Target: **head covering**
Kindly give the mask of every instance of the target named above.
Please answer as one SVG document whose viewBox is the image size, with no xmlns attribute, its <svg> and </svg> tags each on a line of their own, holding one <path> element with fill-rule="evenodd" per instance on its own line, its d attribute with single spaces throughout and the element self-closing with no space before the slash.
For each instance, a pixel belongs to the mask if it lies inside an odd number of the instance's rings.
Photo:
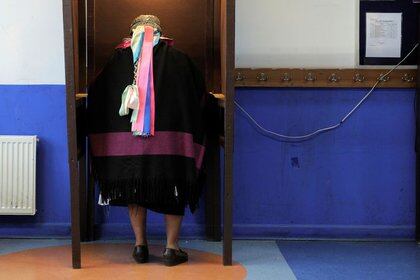
<svg viewBox="0 0 420 280">
<path fill-rule="evenodd" d="M 161 33 L 162 33 L 162 30 L 160 21 L 158 17 L 153 15 L 140 15 L 134 19 L 131 25 L 130 30 L 132 30 L 136 28 L 137 26 L 142 25 L 146 25 L 151 26 Z"/>
</svg>

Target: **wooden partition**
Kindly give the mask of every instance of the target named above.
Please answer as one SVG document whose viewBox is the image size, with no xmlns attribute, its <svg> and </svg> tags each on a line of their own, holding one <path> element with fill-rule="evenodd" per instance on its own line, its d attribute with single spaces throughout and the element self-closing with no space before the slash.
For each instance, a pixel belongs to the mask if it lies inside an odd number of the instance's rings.
<svg viewBox="0 0 420 280">
<path fill-rule="evenodd" d="M 73 268 L 81 268 L 80 237 L 80 207 L 79 194 L 80 192 L 78 179 L 77 160 L 77 137 L 75 100 L 76 90 L 76 86 L 75 77 L 77 77 L 75 69 L 75 52 L 77 55 L 77 50 L 74 49 L 75 34 L 74 31 L 74 24 L 77 20 L 78 15 L 73 7 L 78 2 L 70 0 L 63 0 L 63 25 L 64 37 L 65 59 L 66 91 L 67 130 L 68 148 L 68 158 L 70 178 L 71 209 L 72 263 Z"/>
<path fill-rule="evenodd" d="M 234 112 L 234 93 L 235 95 L 234 84 L 235 46 L 235 1 L 223 0 L 221 2 L 221 63 L 221 78 L 222 92 L 225 96 L 225 124 L 224 163 L 225 167 L 224 174 L 224 195 L 223 216 L 224 220 L 223 225 L 223 261 L 224 265 L 232 265 L 232 238 L 233 234 L 232 230 L 233 218 L 232 208 L 233 200 L 233 162 Z"/>
<path fill-rule="evenodd" d="M 169 2 L 164 0 L 123 0 L 119 1 L 111 0 L 104 0 L 96 1 L 88 0 L 90 6 L 88 10 L 91 14 L 89 15 L 90 21 L 89 25 L 95 27 L 90 29 L 89 37 L 90 60 L 89 66 L 93 68 L 93 75 L 88 78 L 92 79 L 102 68 L 114 49 L 121 41 L 125 37 L 129 37 L 130 25 L 133 19 L 142 14 L 152 14 L 158 16 L 161 21 L 164 36 L 174 39 L 175 47 L 188 54 L 204 73 L 207 79 L 207 83 L 212 91 L 213 86 L 212 75 L 214 68 L 213 66 L 216 59 L 215 53 L 215 49 L 217 45 L 214 34 L 214 16 L 215 0 L 173 0 Z"/>
</svg>

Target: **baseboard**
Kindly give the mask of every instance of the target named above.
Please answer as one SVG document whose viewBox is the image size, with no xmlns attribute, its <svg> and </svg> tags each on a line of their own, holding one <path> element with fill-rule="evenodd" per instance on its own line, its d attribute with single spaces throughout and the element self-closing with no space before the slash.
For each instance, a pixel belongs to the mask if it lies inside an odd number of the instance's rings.
<svg viewBox="0 0 420 280">
<path fill-rule="evenodd" d="M 361 226 L 345 225 L 284 225 L 262 224 L 235 224 L 233 228 L 233 235 L 235 239 L 381 239 L 410 240 L 414 239 L 415 227 L 411 225 L 405 226 L 389 226 L 365 225 Z M 130 224 L 103 224 L 96 226 L 95 231 L 96 236 L 101 239 L 116 238 L 133 238 L 133 233 Z M 196 238 L 205 239 L 205 225 L 199 224 L 183 224 L 181 234 L 181 238 Z M 149 224 L 147 229 L 150 236 L 160 238 L 165 237 L 165 229 L 164 224 Z"/>
<path fill-rule="evenodd" d="M 240 239 L 258 238 L 273 239 L 291 239 L 295 238 L 300 239 L 410 239 L 414 239 L 415 235 L 415 226 L 411 225 L 400 225 L 396 226 L 390 225 L 304 225 L 300 224 L 288 225 L 262 224 L 238 224 L 234 226 L 233 233 L 235 238 Z"/>
<path fill-rule="evenodd" d="M 235 239 L 358 239 L 358 240 L 371 239 L 415 240 L 415 227 L 412 225 L 400 225 L 396 226 L 388 225 L 381 226 L 375 225 L 364 225 L 360 226 L 346 225 L 284 225 L 262 224 L 235 224 L 233 228 L 233 235 Z M 69 238 L 71 235 L 71 227 L 70 223 L 25 223 L 21 224 L 1 224 L 0 229 L 0 238 Z M 99 239 L 133 238 L 132 225 L 125 223 L 112 223 L 106 224 L 95 225 L 95 236 Z M 205 224 L 192 224 L 186 223 L 182 225 L 181 238 L 186 239 L 205 239 Z M 155 238 L 161 238 L 165 237 L 165 224 L 148 224 L 147 232 L 150 237 Z"/>
<path fill-rule="evenodd" d="M 0 224 L 0 238 L 67 238 L 71 237 L 71 223 L 22 223 L 18 224 Z"/>
</svg>

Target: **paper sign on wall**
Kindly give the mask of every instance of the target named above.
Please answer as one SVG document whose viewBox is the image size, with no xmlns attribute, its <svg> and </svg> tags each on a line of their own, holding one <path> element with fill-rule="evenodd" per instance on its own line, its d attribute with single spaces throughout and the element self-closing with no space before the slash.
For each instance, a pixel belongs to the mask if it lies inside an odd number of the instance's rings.
<svg viewBox="0 0 420 280">
<path fill-rule="evenodd" d="M 402 29 L 402 13 L 366 13 L 366 57 L 374 57 L 401 58 Z"/>
</svg>

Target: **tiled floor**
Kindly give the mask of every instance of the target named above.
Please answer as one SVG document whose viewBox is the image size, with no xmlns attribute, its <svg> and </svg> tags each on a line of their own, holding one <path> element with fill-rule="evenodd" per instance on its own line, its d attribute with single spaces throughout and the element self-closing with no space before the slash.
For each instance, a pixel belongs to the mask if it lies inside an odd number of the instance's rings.
<svg viewBox="0 0 420 280">
<path fill-rule="evenodd" d="M 332 279 L 337 280 L 358 279 L 365 280 L 395 280 L 399 279 L 406 280 L 420 280 L 420 246 L 413 242 L 350 242 L 328 241 L 272 241 L 236 240 L 233 245 L 234 261 L 243 265 L 247 271 L 247 279 L 272 279 L 327 280 Z M 0 239 L 0 256 L 29 249 L 55 246 L 70 245 L 70 240 L 44 239 Z M 198 240 L 184 240 L 179 243 L 182 248 L 202 251 L 221 255 L 223 245 L 219 242 L 209 242 Z M 126 240 L 119 241 L 95 241 L 94 244 L 101 243 L 114 244 L 131 242 Z M 152 245 L 162 246 L 162 241 L 150 241 Z M 0 279 L 7 279 L 5 275 L 0 271 Z M 184 272 L 178 270 L 178 276 L 182 276 Z M 185 279 L 188 279 L 188 271 L 185 271 Z"/>
<path fill-rule="evenodd" d="M 296 242 L 278 241 L 278 247 L 286 259 L 288 264 L 293 271 L 297 279 L 302 280 L 320 279 L 325 280 L 341 280 L 370 279 L 374 280 L 378 279 L 387 280 L 420 280 L 420 246 L 413 242 L 321 242 L 305 241 Z"/>
</svg>

